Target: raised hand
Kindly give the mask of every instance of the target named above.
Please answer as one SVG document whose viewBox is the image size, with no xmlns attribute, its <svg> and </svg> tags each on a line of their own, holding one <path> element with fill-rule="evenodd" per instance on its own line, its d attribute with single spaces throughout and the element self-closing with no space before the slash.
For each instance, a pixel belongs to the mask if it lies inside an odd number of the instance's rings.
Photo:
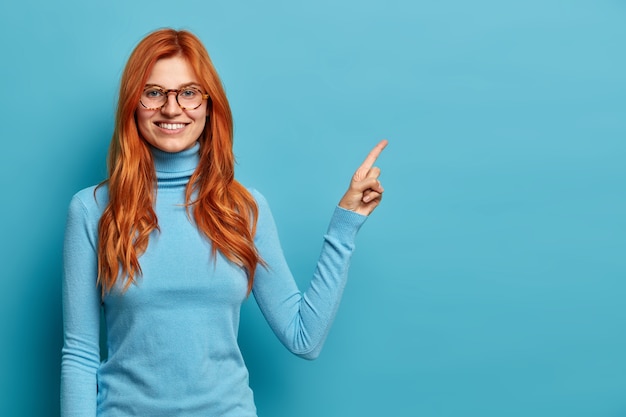
<svg viewBox="0 0 626 417">
<path fill-rule="evenodd" d="M 352 178 L 349 188 L 340 201 L 339 206 L 345 209 L 353 211 L 363 215 L 369 215 L 379 204 L 382 198 L 382 194 L 384 190 L 378 179 L 381 170 L 373 165 L 382 151 L 388 144 L 388 140 L 382 140 L 372 149 L 362 164 L 356 171 Z"/>
</svg>

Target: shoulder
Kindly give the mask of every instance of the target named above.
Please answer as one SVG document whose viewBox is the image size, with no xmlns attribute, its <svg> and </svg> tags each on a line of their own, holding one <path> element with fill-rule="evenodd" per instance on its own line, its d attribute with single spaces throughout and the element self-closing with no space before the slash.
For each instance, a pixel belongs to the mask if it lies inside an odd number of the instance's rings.
<svg viewBox="0 0 626 417">
<path fill-rule="evenodd" d="M 104 210 L 108 203 L 108 195 L 107 188 L 104 184 L 103 186 L 94 186 L 83 189 L 76 193 L 72 198 L 69 205 L 65 228 L 66 244 L 68 248 L 84 243 L 86 238 L 92 248 L 96 248 L 97 244 L 97 234 L 98 224 Z"/>
<path fill-rule="evenodd" d="M 92 217 L 99 218 L 107 205 L 109 200 L 108 195 L 108 187 L 105 183 L 101 185 L 96 185 L 85 188 L 77 192 L 70 201 L 69 210 L 70 215 L 77 215 L 80 213 L 88 217 Z"/>
<path fill-rule="evenodd" d="M 261 192 L 254 188 L 247 188 L 247 191 L 251 194 L 255 201 L 259 209 L 259 210 L 264 209 L 269 209 L 267 200 L 266 199 Z"/>
<path fill-rule="evenodd" d="M 247 190 L 252 196 L 257 206 L 257 211 L 256 234 L 255 238 L 258 244 L 262 236 L 266 236 L 268 232 L 274 233 L 276 228 L 274 219 L 268 203 L 264 195 L 254 188 L 247 188 Z"/>
</svg>

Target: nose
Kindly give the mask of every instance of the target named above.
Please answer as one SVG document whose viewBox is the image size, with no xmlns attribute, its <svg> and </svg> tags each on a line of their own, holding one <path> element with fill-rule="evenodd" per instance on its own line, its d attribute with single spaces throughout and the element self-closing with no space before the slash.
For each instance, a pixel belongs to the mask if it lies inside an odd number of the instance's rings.
<svg viewBox="0 0 626 417">
<path fill-rule="evenodd" d="M 167 100 L 161 109 L 161 113 L 169 117 L 175 116 L 181 113 L 182 111 L 177 101 L 177 92 L 169 92 L 167 95 Z"/>
</svg>

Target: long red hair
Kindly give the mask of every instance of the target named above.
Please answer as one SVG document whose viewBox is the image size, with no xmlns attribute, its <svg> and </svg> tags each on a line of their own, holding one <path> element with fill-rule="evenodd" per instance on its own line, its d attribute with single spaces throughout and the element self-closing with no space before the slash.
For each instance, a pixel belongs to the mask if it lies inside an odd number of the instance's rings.
<svg viewBox="0 0 626 417">
<path fill-rule="evenodd" d="M 234 177 L 233 130 L 232 114 L 222 84 L 206 50 L 200 40 L 190 32 L 162 29 L 149 34 L 136 46 L 129 59 L 122 76 L 114 131 L 108 154 L 108 179 L 103 183 L 108 185 L 109 201 L 98 224 L 98 281 L 104 295 L 111 290 L 120 277 L 124 277 L 124 291 L 132 284 L 141 273 L 139 258 L 147 249 L 150 234 L 159 228 L 154 206 L 156 194 L 156 176 L 152 157 L 148 144 L 140 137 L 135 120 L 135 114 L 145 83 L 157 60 L 179 55 L 187 59 L 204 91 L 209 94 L 207 125 L 198 140 L 200 144 L 200 161 L 186 188 L 187 213 L 191 212 L 198 228 L 212 243 L 211 256 L 215 258 L 217 251 L 246 271 L 248 278 L 248 293 L 251 289 L 257 264 L 264 264 L 253 244 L 258 211 L 254 198 Z"/>
</svg>

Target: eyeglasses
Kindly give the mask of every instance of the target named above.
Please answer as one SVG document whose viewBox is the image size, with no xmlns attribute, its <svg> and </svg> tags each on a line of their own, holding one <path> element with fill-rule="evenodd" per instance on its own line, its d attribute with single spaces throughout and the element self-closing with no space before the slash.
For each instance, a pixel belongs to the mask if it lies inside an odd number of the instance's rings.
<svg viewBox="0 0 626 417">
<path fill-rule="evenodd" d="M 176 93 L 176 101 L 180 108 L 184 110 L 189 110 L 198 109 L 204 100 L 209 98 L 209 94 L 205 94 L 195 87 L 186 87 L 179 89 L 171 89 L 167 90 L 159 87 L 154 86 L 144 89 L 140 101 L 141 105 L 148 110 L 159 110 L 167 103 L 169 94 L 172 93 Z"/>
</svg>

